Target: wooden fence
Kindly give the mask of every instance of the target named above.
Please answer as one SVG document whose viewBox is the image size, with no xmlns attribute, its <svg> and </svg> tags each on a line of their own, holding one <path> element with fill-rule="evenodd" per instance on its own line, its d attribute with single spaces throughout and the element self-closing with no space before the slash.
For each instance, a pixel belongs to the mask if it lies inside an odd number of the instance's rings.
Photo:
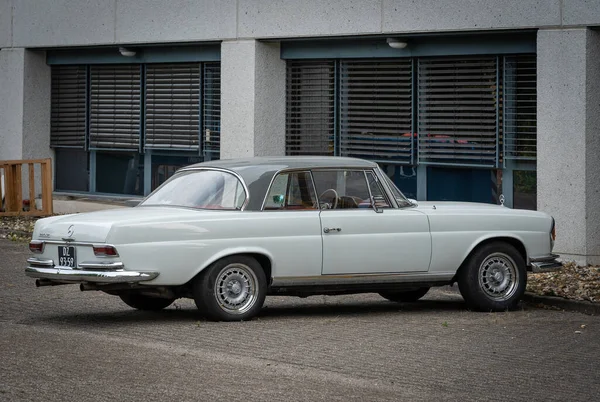
<svg viewBox="0 0 600 402">
<path fill-rule="evenodd" d="M 0 186 L 0 216 L 47 216 L 53 214 L 52 188 L 52 164 L 51 159 L 42 159 L 38 160 L 30 160 L 0 161 L 0 181 L 3 181 Z M 41 209 L 38 209 L 36 203 L 36 165 L 40 165 L 39 173 L 37 177 L 41 184 L 38 188 L 41 188 Z M 27 179 L 28 185 L 28 197 L 23 198 L 23 173 L 28 171 L 28 175 Z"/>
</svg>

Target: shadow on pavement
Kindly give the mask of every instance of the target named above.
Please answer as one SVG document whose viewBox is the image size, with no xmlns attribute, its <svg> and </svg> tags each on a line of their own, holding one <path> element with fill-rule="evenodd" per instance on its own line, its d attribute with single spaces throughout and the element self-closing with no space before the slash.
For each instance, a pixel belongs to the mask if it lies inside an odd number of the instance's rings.
<svg viewBox="0 0 600 402">
<path fill-rule="evenodd" d="M 414 313 L 421 313 L 425 314 L 454 311 L 466 311 L 466 306 L 463 301 L 455 300 L 422 300 L 414 303 L 396 303 L 383 301 L 354 303 L 325 303 L 321 304 L 312 302 L 311 304 L 267 305 L 261 311 L 257 318 L 261 320 L 286 319 L 337 316 L 368 316 L 395 313 L 399 314 Z M 65 314 L 39 314 L 19 321 L 20 324 L 31 325 L 42 325 L 84 327 L 118 327 L 131 324 L 184 323 L 206 321 L 200 312 L 192 306 L 183 308 L 170 308 L 156 312 L 151 312 L 132 310 L 122 310 Z"/>
</svg>

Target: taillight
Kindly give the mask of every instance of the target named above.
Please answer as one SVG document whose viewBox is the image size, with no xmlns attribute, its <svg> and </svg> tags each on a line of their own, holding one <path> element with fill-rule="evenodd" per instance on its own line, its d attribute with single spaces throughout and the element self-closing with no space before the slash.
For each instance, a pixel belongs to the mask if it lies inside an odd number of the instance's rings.
<svg viewBox="0 0 600 402">
<path fill-rule="evenodd" d="M 36 240 L 29 242 L 29 248 L 31 252 L 38 253 L 42 253 L 44 248 L 44 242 L 40 241 L 34 241 Z"/>
<path fill-rule="evenodd" d="M 554 217 L 552 221 L 551 237 L 552 241 L 555 241 L 556 237 L 556 229 Z"/>
<path fill-rule="evenodd" d="M 116 248 L 112 246 L 108 245 L 100 245 L 96 246 L 93 246 L 93 251 L 95 255 L 95 256 L 102 257 L 109 257 L 118 256 L 118 254 Z"/>
</svg>

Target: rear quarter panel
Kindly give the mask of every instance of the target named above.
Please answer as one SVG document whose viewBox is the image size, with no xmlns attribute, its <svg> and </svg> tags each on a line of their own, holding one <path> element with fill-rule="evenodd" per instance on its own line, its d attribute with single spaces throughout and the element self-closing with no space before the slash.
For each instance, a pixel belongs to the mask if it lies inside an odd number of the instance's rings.
<svg viewBox="0 0 600 402">
<path fill-rule="evenodd" d="M 160 275 L 155 279 L 145 283 L 151 285 L 180 285 L 186 283 L 216 260 L 232 254 L 247 253 L 259 253 L 265 255 L 271 260 L 273 276 L 312 276 L 321 274 L 322 256 L 321 228 L 318 211 L 276 211 L 270 212 L 226 211 L 210 214 L 201 218 L 155 223 L 116 225 L 109 235 L 108 242 L 115 245 L 127 270 L 158 271 Z"/>
</svg>

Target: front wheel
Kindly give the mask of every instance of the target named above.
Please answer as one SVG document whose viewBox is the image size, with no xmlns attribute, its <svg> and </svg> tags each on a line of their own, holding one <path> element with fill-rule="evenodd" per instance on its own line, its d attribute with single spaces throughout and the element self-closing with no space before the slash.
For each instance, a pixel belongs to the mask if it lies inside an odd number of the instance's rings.
<svg viewBox="0 0 600 402">
<path fill-rule="evenodd" d="M 502 311 L 514 309 L 525 292 L 527 276 L 525 261 L 519 252 L 512 245 L 501 242 L 494 242 L 485 245 L 477 249 L 462 268 L 458 276 L 459 289 L 469 308 L 482 311 Z"/>
<path fill-rule="evenodd" d="M 247 320 L 258 314 L 265 300 L 267 283 L 265 273 L 261 266 L 254 258 L 247 256 L 231 256 L 215 262 L 196 278 L 193 285 L 193 293 L 195 302 L 199 310 L 208 318 L 215 321 L 236 321 Z"/>
<path fill-rule="evenodd" d="M 424 296 L 429 291 L 430 287 L 424 287 L 405 291 L 392 291 L 380 292 L 379 294 L 386 299 L 390 301 L 397 302 L 415 302 Z"/>
<path fill-rule="evenodd" d="M 158 311 L 163 309 L 167 307 L 172 304 L 176 300 L 173 298 L 164 298 L 154 297 L 132 292 L 118 294 L 121 300 L 129 306 L 136 309 L 146 311 Z"/>
</svg>

